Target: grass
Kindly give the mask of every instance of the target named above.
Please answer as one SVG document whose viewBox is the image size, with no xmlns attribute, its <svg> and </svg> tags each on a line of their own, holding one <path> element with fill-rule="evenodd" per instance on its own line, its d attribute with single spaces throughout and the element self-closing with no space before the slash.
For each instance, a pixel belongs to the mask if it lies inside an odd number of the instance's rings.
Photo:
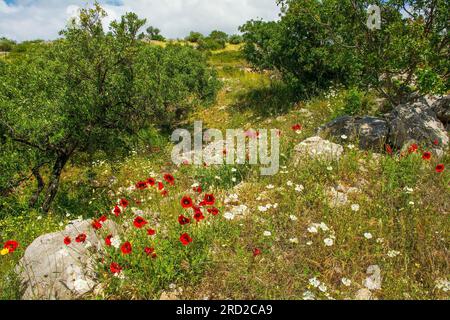
<svg viewBox="0 0 450 320">
<path fill-rule="evenodd" d="M 171 146 L 157 137 L 159 151 L 140 150 L 121 162 L 103 162 L 87 167 L 72 166 L 67 168 L 62 179 L 62 190 L 53 213 L 38 220 L 39 213 L 26 210 L 26 201 L 31 191 L 31 184 L 26 184 L 15 196 L 15 207 L 5 200 L 4 217 L 0 222 L 0 240 L 16 239 L 22 244 L 16 253 L 0 257 L 0 299 L 17 299 L 21 294 L 12 271 L 25 247 L 41 234 L 62 229 L 61 225 L 81 214 L 84 218 L 93 217 L 112 208 L 117 199 L 125 197 L 131 201 L 130 207 L 118 221 L 122 229 L 121 239 L 132 241 L 133 248 L 154 247 L 158 257 L 152 260 L 137 249 L 129 257 L 109 248 L 105 264 L 99 264 L 98 272 L 105 291 L 100 295 L 90 295 L 88 299 L 158 299 L 162 293 L 182 288 L 176 295 L 179 299 L 302 299 L 308 290 L 318 299 L 351 299 L 362 286 L 368 265 L 380 265 L 382 278 L 382 288 L 373 292 L 377 299 L 449 299 L 448 293 L 436 287 L 436 281 L 449 278 L 449 189 L 450 175 L 448 169 L 441 174 L 433 172 L 437 159 L 426 163 L 418 153 L 403 157 L 378 155 L 345 146 L 345 154 L 340 162 L 328 163 L 304 159 L 295 165 L 293 147 L 302 140 L 313 135 L 317 127 L 346 109 L 358 112 L 358 93 L 342 90 L 307 101 L 295 101 L 281 84 L 271 82 L 267 74 L 251 72 L 235 47 L 228 48 L 211 54 L 210 61 L 217 68 L 224 85 L 216 104 L 208 108 L 198 108 L 190 117 L 187 127 L 195 120 L 202 119 L 205 128 L 225 129 L 230 128 L 277 128 L 281 130 L 281 172 L 273 177 L 260 177 L 258 168 L 246 166 L 200 167 L 182 166 L 178 168 L 169 162 Z M 201 198 L 191 188 L 192 183 L 200 183 L 205 192 L 215 193 L 220 214 L 215 217 L 208 215 L 202 223 L 181 227 L 176 220 L 181 213 L 180 198 L 186 194 Z M 167 171 L 173 173 L 177 181 L 165 198 L 153 190 L 129 192 L 126 188 L 151 175 L 160 176 Z M 332 207 L 327 191 L 337 185 L 359 188 L 359 193 L 349 194 L 349 202 L 341 207 Z M 149 226 L 158 231 L 151 239 L 143 231 L 127 226 L 123 222 L 131 223 L 136 210 L 149 221 Z M 222 215 L 234 207 L 225 201 L 232 194 L 238 195 L 233 205 L 247 205 L 246 213 L 227 221 Z M 113 277 L 108 270 L 110 260 L 124 265 L 124 279 Z M 187 231 L 195 241 L 185 248 L 178 240 L 181 233 Z M 307 230 L 315 223 L 323 223 L 329 228 L 313 234 Z M 362 105 L 364 113 L 373 106 L 373 98 L 364 96 Z M 304 128 L 300 134 L 294 133 L 290 127 L 299 122 Z M 315 288 L 309 281 L 314 277 L 327 287 Z M 448 152 L 439 162 L 447 165 L 450 159 Z M 273 205 L 266 212 L 258 208 L 268 204 Z M 350 287 L 343 284 L 342 278 L 351 279 Z M 254 258 L 252 251 L 259 248 L 262 253 Z M 324 245 L 327 238 L 334 240 L 332 246 Z M 359 204 L 359 211 L 352 210 L 351 204 Z M 295 185 L 303 185 L 303 191 L 296 190 Z"/>
</svg>

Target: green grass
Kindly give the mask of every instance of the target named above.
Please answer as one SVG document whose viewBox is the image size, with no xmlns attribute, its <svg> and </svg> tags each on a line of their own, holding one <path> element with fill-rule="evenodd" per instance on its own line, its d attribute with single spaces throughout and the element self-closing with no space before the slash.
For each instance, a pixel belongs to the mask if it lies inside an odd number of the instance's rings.
<svg viewBox="0 0 450 320">
<path fill-rule="evenodd" d="M 156 299 L 164 292 L 170 292 L 173 284 L 182 288 L 181 299 L 225 298 L 240 299 L 302 299 L 305 291 L 310 291 L 319 299 L 351 299 L 362 285 L 367 267 L 377 263 L 382 271 L 382 289 L 373 293 L 379 299 L 449 299 L 448 293 L 436 288 L 436 280 L 449 278 L 449 189 L 450 175 L 448 169 L 439 175 L 433 170 L 438 161 L 424 162 L 418 153 L 404 157 L 376 155 L 345 146 L 345 155 L 339 163 L 326 163 L 305 159 L 294 165 L 294 145 L 313 135 L 317 127 L 334 117 L 350 110 L 356 114 L 372 110 L 374 96 L 365 97 L 343 90 L 307 101 L 297 101 L 282 84 L 271 82 L 268 74 L 251 72 L 234 47 L 211 54 L 210 59 L 225 84 L 214 106 L 196 109 L 185 126 L 190 127 L 193 121 L 202 119 L 205 128 L 277 128 L 281 130 L 281 172 L 273 177 L 260 177 L 258 168 L 246 166 L 195 167 L 187 166 L 175 167 L 170 161 L 170 146 L 164 138 L 151 133 L 152 149 L 144 148 L 120 162 L 107 161 L 91 166 L 69 166 L 64 172 L 61 189 L 53 213 L 38 220 L 39 213 L 26 211 L 26 201 L 31 192 L 32 183 L 25 184 L 14 196 L 14 205 L 5 200 L 0 223 L 0 240 L 17 239 L 21 245 L 16 253 L 0 257 L 0 299 L 16 299 L 21 296 L 12 270 L 26 247 L 39 235 L 62 229 L 60 225 L 79 215 L 88 218 L 111 210 L 118 198 L 125 197 L 131 201 L 130 207 L 138 208 L 157 232 L 154 237 L 123 223 L 132 224 L 133 216 L 131 208 L 117 221 L 122 227 L 121 239 L 131 241 L 134 249 L 131 255 L 123 256 L 115 249 L 108 250 L 104 264 L 98 264 L 98 272 L 105 289 L 103 295 L 86 297 L 92 299 Z M 220 214 L 215 217 L 208 215 L 202 223 L 181 227 L 177 221 L 178 216 L 186 211 L 180 207 L 180 198 L 186 194 L 199 198 L 191 188 L 192 183 L 200 183 L 206 193 L 215 193 Z M 176 185 L 169 188 L 169 197 L 163 197 L 154 190 L 129 192 L 125 189 L 153 173 L 159 178 L 166 172 L 174 173 Z M 360 192 L 349 195 L 348 204 L 334 209 L 328 201 L 328 189 L 338 185 L 359 187 Z M 248 206 L 246 214 L 227 221 L 222 215 L 231 209 L 225 202 L 226 197 L 235 193 L 240 197 L 237 203 Z M 124 279 L 114 278 L 108 270 L 111 260 L 124 266 Z M 324 222 L 330 230 L 314 234 L 307 231 L 311 224 Z M 181 233 L 187 231 L 195 241 L 185 248 L 178 240 Z M 327 286 L 326 293 L 312 286 L 308 281 L 314 276 Z M 149 258 L 141 251 L 144 246 L 153 246 L 157 255 L 156 259 Z M 299 135 L 290 128 L 298 122 L 305 128 Z M 325 246 L 324 239 L 333 237 L 333 246 Z M 268 204 L 276 205 L 264 212 L 257 209 Z M 258 247 L 263 253 L 254 258 L 252 250 Z M 450 157 L 448 153 L 439 162 L 448 165 Z M 341 278 L 351 279 L 351 286 L 342 285 Z M 295 184 L 305 186 L 302 192 L 295 191 Z M 359 204 L 359 211 L 352 211 L 351 204 Z M 373 239 L 366 239 L 364 233 L 372 233 Z M 412 193 L 405 191 L 406 187 L 414 189 Z M 399 255 L 391 257 L 393 251 L 398 251 Z"/>
</svg>

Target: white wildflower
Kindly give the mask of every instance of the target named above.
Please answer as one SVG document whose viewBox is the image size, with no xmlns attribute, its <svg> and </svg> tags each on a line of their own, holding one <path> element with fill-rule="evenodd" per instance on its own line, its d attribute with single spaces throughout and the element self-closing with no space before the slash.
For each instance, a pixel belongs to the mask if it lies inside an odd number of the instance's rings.
<svg viewBox="0 0 450 320">
<path fill-rule="evenodd" d="M 366 232 L 365 234 L 364 232 L 364 237 L 369 240 L 373 238 L 373 236 L 370 232 Z"/>
<path fill-rule="evenodd" d="M 351 206 L 351 210 L 355 212 L 358 212 L 360 210 L 360 206 L 357 204 L 352 204 Z"/>
<path fill-rule="evenodd" d="M 330 238 L 325 238 L 324 241 L 325 245 L 329 247 L 332 246 L 333 246 L 334 242 L 334 240 Z"/>
<path fill-rule="evenodd" d="M 320 286 L 321 282 L 322 281 L 318 280 L 315 276 L 314 278 L 309 279 L 309 284 L 316 288 Z"/>
<path fill-rule="evenodd" d="M 351 285 L 351 280 L 347 278 L 346 279 L 345 277 L 341 279 L 341 281 L 343 285 L 348 287 L 349 286 Z"/>
<path fill-rule="evenodd" d="M 267 237 L 269 237 L 273 234 L 269 231 L 264 231 L 263 235 Z"/>
</svg>

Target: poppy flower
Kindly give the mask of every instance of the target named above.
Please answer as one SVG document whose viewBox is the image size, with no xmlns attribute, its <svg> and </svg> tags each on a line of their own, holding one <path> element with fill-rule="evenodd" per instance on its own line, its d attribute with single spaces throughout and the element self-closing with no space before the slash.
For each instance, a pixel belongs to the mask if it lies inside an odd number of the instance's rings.
<svg viewBox="0 0 450 320">
<path fill-rule="evenodd" d="M 192 199 L 188 196 L 184 196 L 181 200 L 181 203 L 182 207 L 186 209 L 192 207 L 193 205 Z"/>
<path fill-rule="evenodd" d="M 174 177 L 172 174 L 165 174 L 164 176 L 164 180 L 170 184 L 170 185 L 174 185 L 175 178 Z"/>
<path fill-rule="evenodd" d="M 156 234 L 156 230 L 152 229 L 148 229 L 147 232 L 148 235 L 151 236 L 155 235 Z"/>
<path fill-rule="evenodd" d="M 119 264 L 118 264 L 114 262 L 113 261 L 110 265 L 110 269 L 111 273 L 116 274 L 120 273 L 122 270 L 122 269 Z"/>
<path fill-rule="evenodd" d="M 67 237 L 64 238 L 64 244 L 66 245 L 70 245 L 71 241 L 71 238 L 67 236 Z"/>
<path fill-rule="evenodd" d="M 146 181 L 147 184 L 151 186 L 154 186 L 156 182 L 154 178 L 148 178 Z"/>
<path fill-rule="evenodd" d="M 158 182 L 158 190 L 160 191 L 164 189 L 164 184 L 162 182 Z"/>
<path fill-rule="evenodd" d="M 146 247 L 144 250 L 144 251 L 147 255 L 153 257 L 151 258 L 156 258 L 157 256 L 155 252 L 153 251 L 155 251 L 154 248 Z"/>
<path fill-rule="evenodd" d="M 105 244 L 106 246 L 110 246 L 112 245 L 111 242 L 112 235 L 108 235 L 105 239 Z"/>
<path fill-rule="evenodd" d="M 422 158 L 424 160 L 430 160 L 432 156 L 433 155 L 429 152 L 424 152 Z"/>
<path fill-rule="evenodd" d="M 433 142 L 434 145 L 438 146 L 439 144 L 439 139 L 435 139 Z"/>
<path fill-rule="evenodd" d="M 190 219 L 184 216 L 185 215 L 180 215 L 178 219 L 178 221 L 180 224 L 181 225 L 185 225 L 190 223 Z"/>
<path fill-rule="evenodd" d="M 186 233 L 185 233 L 180 236 L 180 240 L 183 245 L 186 246 L 192 242 L 193 241 L 191 237 Z"/>
<path fill-rule="evenodd" d="M 169 193 L 167 190 L 163 190 L 161 193 L 161 194 L 163 197 L 167 197 Z"/>
<path fill-rule="evenodd" d="M 127 200 L 123 198 L 124 199 L 121 199 L 119 203 L 121 207 L 122 206 L 124 208 L 126 208 L 127 207 L 129 203 L 128 200 Z"/>
<path fill-rule="evenodd" d="M 219 211 L 216 207 L 211 207 L 213 208 L 208 208 L 207 211 L 214 216 L 218 215 Z"/>
<path fill-rule="evenodd" d="M 393 150 L 391 146 L 388 144 L 386 144 L 385 147 L 386 153 L 390 155 L 394 154 L 393 153 Z"/>
<path fill-rule="evenodd" d="M 86 234 L 82 233 L 83 234 L 79 234 L 76 238 L 75 241 L 78 243 L 83 243 L 85 242 L 87 237 Z"/>
<path fill-rule="evenodd" d="M 206 194 L 204 198 L 204 201 L 206 205 L 214 205 L 215 201 L 215 198 L 213 194 Z"/>
<path fill-rule="evenodd" d="M 302 126 L 300 124 L 296 124 L 292 126 L 292 130 L 294 131 L 298 131 L 302 130 Z"/>
<path fill-rule="evenodd" d="M 141 228 L 145 226 L 145 225 L 149 223 L 143 218 L 139 216 L 135 218 L 133 223 L 135 227 L 140 229 Z"/>
<path fill-rule="evenodd" d="M 99 222 L 103 223 L 107 221 L 107 219 L 106 215 L 102 215 L 98 220 Z"/>
<path fill-rule="evenodd" d="M 102 224 L 97 220 L 94 220 L 92 223 L 92 227 L 96 230 L 98 230 L 102 228 Z"/>
<path fill-rule="evenodd" d="M 121 211 L 121 208 L 120 210 L 119 206 L 116 205 L 114 209 L 113 210 L 114 215 L 117 217 L 120 215 Z"/>
<path fill-rule="evenodd" d="M 442 173 L 444 171 L 445 167 L 443 164 L 438 164 L 436 167 L 436 172 L 438 173 Z"/>
<path fill-rule="evenodd" d="M 207 205 L 205 200 L 201 200 L 203 201 L 199 202 L 199 206 L 202 207 Z"/>
<path fill-rule="evenodd" d="M 137 189 L 142 190 L 146 189 L 147 187 L 147 183 L 143 181 L 139 181 L 138 183 L 137 181 L 136 187 Z"/>
<path fill-rule="evenodd" d="M 202 187 L 200 186 L 195 186 L 194 188 L 193 186 L 193 191 L 198 192 L 196 193 L 201 193 L 202 191 Z"/>
<path fill-rule="evenodd" d="M 124 254 L 130 254 L 132 251 L 132 246 L 130 242 L 125 242 L 121 247 L 121 252 Z"/>
<path fill-rule="evenodd" d="M 409 153 L 413 153 L 417 152 L 418 148 L 418 145 L 417 144 L 413 144 L 409 147 L 408 151 Z"/>
<path fill-rule="evenodd" d="M 254 248 L 253 251 L 253 256 L 255 257 L 261 254 L 262 253 L 260 249 L 256 248 Z"/>
<path fill-rule="evenodd" d="M 205 218 L 202 212 L 199 210 L 200 211 L 196 211 L 194 215 L 194 219 L 198 222 L 199 222 L 204 219 L 205 219 Z"/>
</svg>

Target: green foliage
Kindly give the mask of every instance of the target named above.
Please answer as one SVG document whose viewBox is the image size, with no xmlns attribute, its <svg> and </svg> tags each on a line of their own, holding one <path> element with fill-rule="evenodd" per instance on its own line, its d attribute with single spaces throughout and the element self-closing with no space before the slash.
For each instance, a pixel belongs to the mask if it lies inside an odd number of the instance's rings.
<svg viewBox="0 0 450 320">
<path fill-rule="evenodd" d="M 240 35 L 231 35 L 228 40 L 230 44 L 241 44 L 243 41 L 243 37 Z"/>
<path fill-rule="evenodd" d="M 206 50 L 212 51 L 217 50 L 224 49 L 226 45 L 226 42 L 222 40 L 216 40 L 208 37 L 206 38 L 200 39 L 198 42 L 198 49 L 204 51 L 208 51 Z"/>
<path fill-rule="evenodd" d="M 66 163 L 78 153 L 94 154 L 101 151 L 112 157 L 125 156 L 129 148 L 128 137 L 147 127 L 169 128 L 186 116 L 193 105 L 214 100 L 218 86 L 215 74 L 207 65 L 205 57 L 199 52 L 189 47 L 169 45 L 165 48 L 150 46 L 138 40 L 139 30 L 146 23 L 134 14 L 130 13 L 111 23 L 109 33 L 103 29 L 102 20 L 106 14 L 97 3 L 93 9 L 82 9 L 78 23 L 74 19 L 61 34 L 63 38 L 49 45 L 34 44 L 27 47 L 27 54 L 11 63 L 1 64 L 0 71 L 1 80 L 0 87 L 0 132 L 5 143 L 12 143 L 18 152 L 23 148 L 24 163 L 31 162 L 29 169 L 47 163 L 53 164 L 43 207 L 47 211 L 56 194 L 61 173 Z M 12 159 L 0 160 L 9 163 Z"/>
<path fill-rule="evenodd" d="M 367 1 L 333 0 L 317 1 L 295 0 L 281 0 L 282 17 L 279 22 L 250 21 L 240 28 L 244 35 L 245 44 L 243 51 L 247 59 L 259 69 L 273 69 L 281 72 L 285 80 L 303 94 L 312 95 L 337 83 L 345 85 L 356 85 L 362 88 L 374 87 L 393 103 L 402 102 L 413 90 L 423 93 L 448 91 L 448 34 L 446 30 L 446 19 L 449 9 L 449 1 Z M 381 30 L 371 30 L 365 25 L 368 18 L 367 9 L 369 4 L 377 4 L 381 9 Z M 417 86 L 413 86 L 415 77 L 420 77 Z"/>
<path fill-rule="evenodd" d="M 1 37 L 0 40 L 0 52 L 8 52 L 12 51 L 16 44 L 16 42 L 12 40 L 8 39 L 4 37 Z"/>
<path fill-rule="evenodd" d="M 189 35 L 184 39 L 187 41 L 193 43 L 197 43 L 202 39 L 204 38 L 203 34 L 202 34 L 199 32 L 197 32 L 191 31 Z"/>
<path fill-rule="evenodd" d="M 161 30 L 157 28 L 152 26 L 150 26 L 146 29 L 147 35 L 147 36 L 150 40 L 159 41 L 164 41 L 166 40 L 165 37 L 160 34 Z"/>
</svg>

